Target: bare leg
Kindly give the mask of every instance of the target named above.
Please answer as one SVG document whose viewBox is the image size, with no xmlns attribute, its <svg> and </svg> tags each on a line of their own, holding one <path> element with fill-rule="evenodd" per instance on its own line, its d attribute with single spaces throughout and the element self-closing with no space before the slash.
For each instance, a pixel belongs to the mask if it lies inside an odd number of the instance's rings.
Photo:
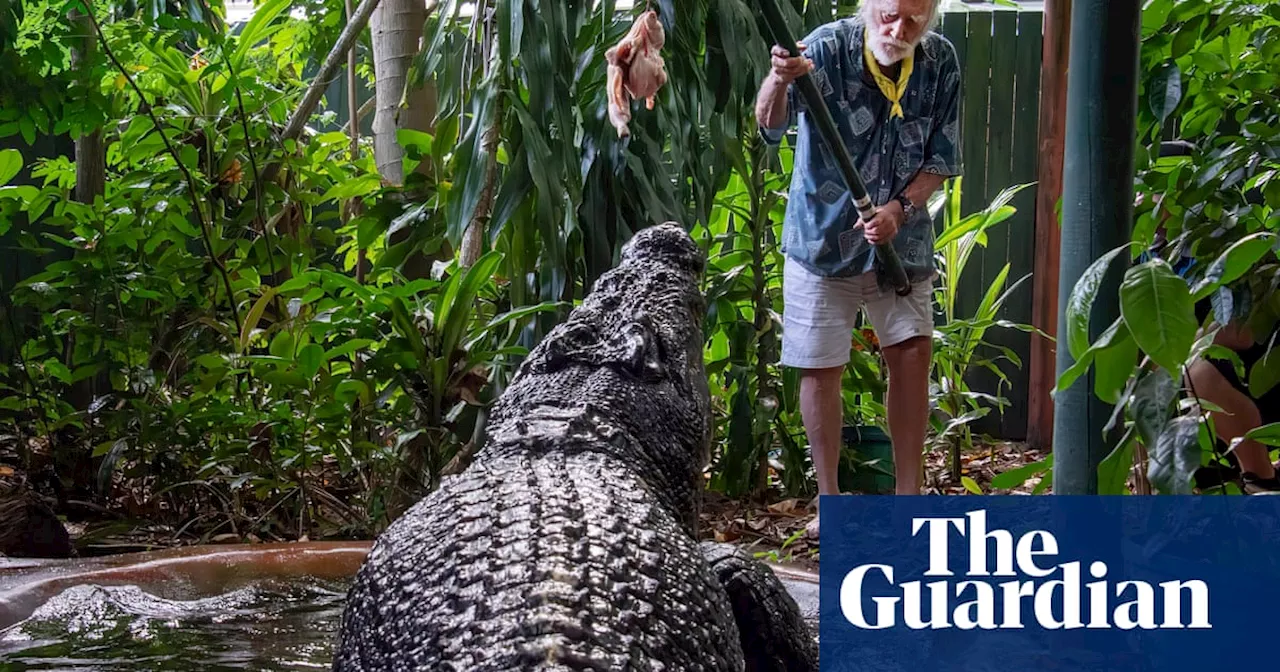
<svg viewBox="0 0 1280 672">
<path fill-rule="evenodd" d="M 896 495 L 920 495 L 921 489 L 923 452 L 928 423 L 929 403 L 929 387 L 932 343 L 929 337 L 920 336 L 882 349 L 889 371 L 889 383 L 886 399 L 887 419 L 893 446 L 895 471 Z"/>
<path fill-rule="evenodd" d="M 1202 398 L 1224 409 L 1225 413 L 1214 411 L 1210 414 L 1217 432 L 1228 443 L 1262 424 L 1260 413 L 1254 401 L 1234 387 L 1210 361 L 1198 360 L 1189 367 L 1188 374 L 1196 393 Z M 1269 451 L 1264 445 L 1252 440 L 1245 440 L 1237 447 L 1235 454 L 1243 472 L 1248 472 L 1264 480 L 1275 478 L 1276 472 L 1269 458 Z"/>
<path fill-rule="evenodd" d="M 841 380 L 844 367 L 801 370 L 799 398 L 802 417 L 811 449 L 820 496 L 840 494 L 838 483 L 838 472 L 843 422 L 843 410 L 841 392 Z M 808 527 L 810 535 L 817 535 L 819 518 L 815 517 Z"/>
</svg>

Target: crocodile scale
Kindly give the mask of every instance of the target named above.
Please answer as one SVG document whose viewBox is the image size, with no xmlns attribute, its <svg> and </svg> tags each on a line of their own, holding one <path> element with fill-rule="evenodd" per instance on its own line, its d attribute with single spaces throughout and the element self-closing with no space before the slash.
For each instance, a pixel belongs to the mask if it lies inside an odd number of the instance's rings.
<svg viewBox="0 0 1280 672">
<path fill-rule="evenodd" d="M 619 265 L 602 275 L 586 298 L 531 351 L 491 410 L 484 444 L 471 465 L 412 507 L 379 536 L 350 590 L 333 665 L 336 671 L 648 670 L 663 671 L 817 670 L 817 647 L 794 602 L 774 575 L 739 550 L 697 540 L 698 509 L 711 438 L 711 412 L 703 357 L 705 301 L 698 287 L 704 268 L 703 255 L 683 228 L 669 222 L 640 230 L 624 248 Z"/>
</svg>

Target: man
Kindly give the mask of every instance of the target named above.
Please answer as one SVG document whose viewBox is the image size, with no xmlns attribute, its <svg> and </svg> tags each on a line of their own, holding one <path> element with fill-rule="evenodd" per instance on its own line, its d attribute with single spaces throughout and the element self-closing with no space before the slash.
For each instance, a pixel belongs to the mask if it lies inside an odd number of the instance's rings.
<svg viewBox="0 0 1280 672">
<path fill-rule="evenodd" d="M 851 346 L 851 334 L 859 308 L 865 308 L 888 366 L 887 423 L 893 443 L 897 494 L 920 494 L 923 450 L 928 418 L 932 336 L 933 224 L 925 203 L 948 176 L 959 175 L 959 117 L 960 71 L 953 45 L 935 31 L 941 0 L 865 0 L 858 15 L 822 25 L 801 41 L 802 56 L 792 58 L 783 47 L 772 48 L 772 70 L 761 84 L 755 112 L 765 141 L 778 144 L 786 130 L 798 123 L 795 165 L 784 227 L 784 294 L 783 365 L 801 369 L 800 405 L 818 479 L 819 494 L 840 494 L 837 479 L 843 420 L 841 380 Z M 805 111 L 806 101 L 790 83 L 805 72 L 812 75 L 879 212 L 869 221 L 861 221 L 837 165 Z M 892 243 L 913 285 L 911 294 L 903 298 L 878 280 L 874 244 Z M 818 516 L 807 526 L 810 536 L 818 533 Z"/>
</svg>

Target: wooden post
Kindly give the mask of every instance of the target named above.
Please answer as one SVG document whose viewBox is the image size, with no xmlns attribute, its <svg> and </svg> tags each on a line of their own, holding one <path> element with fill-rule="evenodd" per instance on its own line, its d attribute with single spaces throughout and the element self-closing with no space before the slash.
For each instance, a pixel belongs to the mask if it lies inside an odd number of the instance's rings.
<svg viewBox="0 0 1280 672">
<path fill-rule="evenodd" d="M 1062 183 L 1067 93 L 1067 69 L 1070 39 L 1071 0 L 1046 0 L 1044 4 L 1043 49 L 1042 53 L 1037 204 L 1036 208 L 1032 324 L 1050 336 L 1055 336 L 1057 327 L 1060 232 L 1057 208 L 1062 192 Z M 1056 352 L 1053 342 L 1035 335 L 1031 341 L 1028 401 L 1029 405 L 1027 439 L 1032 448 L 1042 449 L 1051 447 L 1054 423 L 1054 402 L 1050 393 L 1056 382 Z"/>
</svg>

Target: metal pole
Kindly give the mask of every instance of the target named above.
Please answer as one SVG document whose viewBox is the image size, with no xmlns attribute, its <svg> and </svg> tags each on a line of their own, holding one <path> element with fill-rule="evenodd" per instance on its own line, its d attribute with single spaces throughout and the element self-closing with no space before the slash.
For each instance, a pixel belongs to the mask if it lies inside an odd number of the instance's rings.
<svg viewBox="0 0 1280 672">
<path fill-rule="evenodd" d="M 1073 0 L 1069 57 L 1058 312 L 1057 376 L 1074 363 L 1065 342 L 1065 310 L 1072 288 L 1089 264 L 1110 250 L 1129 242 L 1132 229 L 1141 8 L 1140 0 Z M 1102 435 L 1112 409 L 1093 393 L 1094 375 L 1091 371 L 1055 397 L 1054 450 L 1054 493 L 1068 495 L 1097 494 L 1097 467 L 1116 445 L 1116 436 Z M 1091 341 L 1119 316 L 1118 288 L 1125 268 L 1116 262 L 1102 280 L 1090 320 Z"/>
</svg>

